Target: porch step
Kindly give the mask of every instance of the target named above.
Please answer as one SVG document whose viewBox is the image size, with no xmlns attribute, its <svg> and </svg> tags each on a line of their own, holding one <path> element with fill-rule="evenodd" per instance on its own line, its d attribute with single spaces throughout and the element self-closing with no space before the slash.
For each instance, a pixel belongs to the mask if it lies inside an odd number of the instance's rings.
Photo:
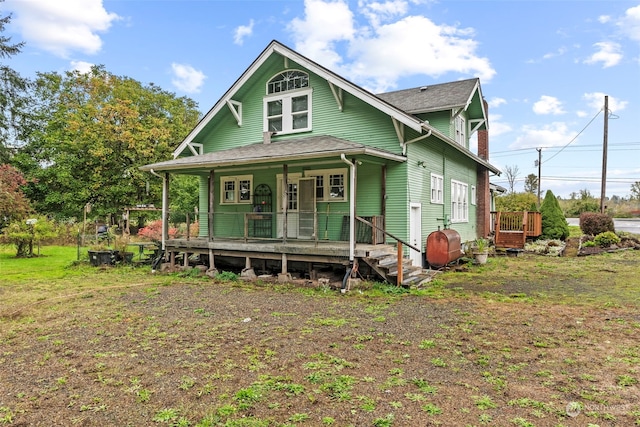
<svg viewBox="0 0 640 427">
<path fill-rule="evenodd" d="M 395 246 L 389 245 L 385 246 L 370 252 L 368 257 L 362 259 L 385 280 L 390 283 L 397 284 L 398 280 L 398 265 L 397 252 Z M 414 266 L 412 260 L 408 258 L 403 258 L 402 263 L 403 280 L 401 285 L 407 287 L 418 287 L 432 280 L 438 272 L 434 270 L 424 269 L 418 266 Z"/>
</svg>

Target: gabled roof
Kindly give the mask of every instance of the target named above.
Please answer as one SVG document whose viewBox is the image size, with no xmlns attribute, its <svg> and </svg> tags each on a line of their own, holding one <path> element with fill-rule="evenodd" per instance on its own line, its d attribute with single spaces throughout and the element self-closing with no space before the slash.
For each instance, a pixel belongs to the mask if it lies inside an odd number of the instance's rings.
<svg viewBox="0 0 640 427">
<path fill-rule="evenodd" d="M 347 156 L 364 155 L 400 162 L 406 161 L 406 157 L 369 146 L 329 136 L 310 136 L 265 144 L 262 142 L 196 156 L 190 156 L 143 166 L 141 170 L 191 170 L 218 167 L 226 167 L 251 164 L 320 159 L 333 155 L 339 157 L 343 154 Z"/>
<path fill-rule="evenodd" d="M 459 81 L 418 87 L 414 88 L 378 94 L 378 97 L 406 112 L 411 114 L 415 114 L 452 109 L 464 108 L 469 105 L 476 91 L 480 89 L 479 78 L 475 78 Z"/>
<path fill-rule="evenodd" d="M 347 92 L 380 110 L 399 122 L 421 133 L 429 130 L 427 124 L 410 114 L 385 101 L 362 88 L 348 81 L 331 71 L 280 43 L 274 40 L 267 47 L 231 87 L 201 120 L 180 145 L 173 153 L 174 158 L 178 156 L 206 125 L 221 109 L 226 108 L 227 101 L 231 101 L 234 95 L 265 62 L 269 57 L 275 53 L 290 59 L 323 78 L 331 84 Z"/>
</svg>

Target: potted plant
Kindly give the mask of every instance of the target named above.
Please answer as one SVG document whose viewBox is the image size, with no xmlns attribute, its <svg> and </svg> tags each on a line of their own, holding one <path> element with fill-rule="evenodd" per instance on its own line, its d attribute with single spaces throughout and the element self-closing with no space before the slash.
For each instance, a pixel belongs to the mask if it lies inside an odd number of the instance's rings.
<svg viewBox="0 0 640 427">
<path fill-rule="evenodd" d="M 131 263 L 133 260 L 134 253 L 127 250 L 130 242 L 130 237 L 127 233 L 118 234 L 114 232 L 113 235 L 115 236 L 114 241 L 114 248 L 117 253 L 116 256 L 118 260 L 127 263 Z"/>
<path fill-rule="evenodd" d="M 475 259 L 478 264 L 486 264 L 488 257 L 489 245 L 489 241 L 485 238 L 477 238 L 474 242 L 472 251 Z"/>
<path fill-rule="evenodd" d="M 88 250 L 89 261 L 92 266 L 109 265 L 114 265 L 116 258 L 116 252 L 108 247 L 106 243 L 99 242 L 95 244 L 90 246 Z"/>
</svg>

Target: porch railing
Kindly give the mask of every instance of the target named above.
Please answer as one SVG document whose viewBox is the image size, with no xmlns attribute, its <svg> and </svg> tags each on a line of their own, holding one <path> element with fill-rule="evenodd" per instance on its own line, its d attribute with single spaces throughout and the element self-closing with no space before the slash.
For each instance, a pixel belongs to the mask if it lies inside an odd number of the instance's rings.
<svg viewBox="0 0 640 427">
<path fill-rule="evenodd" d="M 506 247 L 523 248 L 527 238 L 540 236 L 542 232 L 541 213 L 532 211 L 514 212 L 491 212 L 491 224 L 492 230 L 495 234 L 495 242 L 498 247 Z"/>
<path fill-rule="evenodd" d="M 287 240 L 283 237 L 284 227 L 284 214 L 271 212 L 225 212 L 205 213 L 189 212 L 180 216 L 186 220 L 179 224 L 172 223 L 169 228 L 169 239 L 235 239 L 247 241 L 252 240 Z M 299 211 L 287 213 L 287 239 L 292 239 L 312 241 L 349 241 L 349 221 L 348 212 L 310 212 Z M 384 217 L 380 215 L 357 217 L 356 226 L 356 243 L 381 244 L 385 243 L 385 234 L 390 235 L 384 229 Z M 173 216 L 176 212 L 170 212 L 169 217 Z M 199 226 L 206 223 L 206 227 Z"/>
</svg>

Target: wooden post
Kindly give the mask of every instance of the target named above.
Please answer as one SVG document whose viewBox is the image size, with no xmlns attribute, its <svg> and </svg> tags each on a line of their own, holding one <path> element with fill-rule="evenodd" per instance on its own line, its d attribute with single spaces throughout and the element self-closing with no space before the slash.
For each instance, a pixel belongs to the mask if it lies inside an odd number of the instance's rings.
<svg viewBox="0 0 640 427">
<path fill-rule="evenodd" d="M 188 211 L 186 214 L 186 240 L 189 241 L 190 239 L 190 214 Z"/>
<path fill-rule="evenodd" d="M 214 170 L 211 170 L 209 176 L 209 184 L 208 193 L 209 199 L 207 216 L 208 222 L 208 239 L 209 241 L 213 240 L 214 234 L 214 226 L 213 215 L 215 203 L 215 190 L 214 192 L 215 184 L 215 174 Z"/>
<path fill-rule="evenodd" d="M 288 231 L 287 227 L 288 217 L 288 164 L 283 164 L 282 204 L 283 218 L 283 224 L 282 228 L 283 232 L 283 243 L 286 243 Z M 283 260 L 283 268 L 286 261 L 287 260 Z M 283 273 L 287 273 L 284 270 Z"/>
<path fill-rule="evenodd" d="M 397 286 L 401 286 L 403 281 L 403 245 L 401 242 L 397 242 Z"/>
</svg>

